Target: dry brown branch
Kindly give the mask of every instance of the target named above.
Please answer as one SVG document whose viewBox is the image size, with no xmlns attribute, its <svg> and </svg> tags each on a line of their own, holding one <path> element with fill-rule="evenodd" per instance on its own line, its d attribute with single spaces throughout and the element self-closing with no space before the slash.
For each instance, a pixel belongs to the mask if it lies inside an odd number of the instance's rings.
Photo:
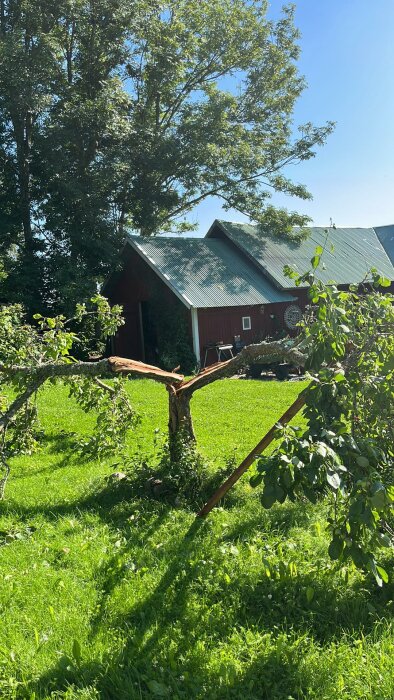
<svg viewBox="0 0 394 700">
<path fill-rule="evenodd" d="M 223 497 L 235 484 L 254 462 L 271 443 L 275 437 L 278 425 L 279 424 L 283 426 L 289 423 L 292 418 L 304 407 L 310 385 L 302 391 L 294 402 L 264 436 L 230 476 L 226 480 L 215 492 L 210 498 L 198 514 L 199 517 L 206 517 Z"/>
</svg>

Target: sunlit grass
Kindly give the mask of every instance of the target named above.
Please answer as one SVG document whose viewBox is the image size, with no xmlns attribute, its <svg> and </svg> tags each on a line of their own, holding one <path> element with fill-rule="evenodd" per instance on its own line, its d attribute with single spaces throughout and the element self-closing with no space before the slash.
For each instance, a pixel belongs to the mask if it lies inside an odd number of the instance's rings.
<svg viewBox="0 0 394 700">
<path fill-rule="evenodd" d="M 120 458 L 100 464 L 81 458 L 77 450 L 78 436 L 91 430 L 95 418 L 81 413 L 61 385 L 47 387 L 39 398 L 41 418 L 46 434 L 42 449 L 34 455 L 15 460 L 0 518 L 0 699 L 119 700 L 154 698 L 279 700 L 298 699 L 389 700 L 394 697 L 394 636 L 392 628 L 393 585 L 381 589 L 352 571 L 347 582 L 333 567 L 326 554 L 325 505 L 285 504 L 266 512 L 260 504 L 258 491 L 250 491 L 245 477 L 230 505 L 215 510 L 207 521 L 196 521 L 193 512 L 146 496 L 136 496 L 130 486 L 110 486 L 105 477 L 129 464 Z M 232 380 L 222 380 L 197 393 L 192 404 L 198 445 L 215 470 L 235 455 L 239 462 L 290 404 L 305 384 Z M 153 459 L 156 444 L 164 440 L 167 418 L 167 396 L 165 388 L 145 380 L 129 382 L 130 394 L 143 419 L 130 440 L 129 454 Z"/>
</svg>

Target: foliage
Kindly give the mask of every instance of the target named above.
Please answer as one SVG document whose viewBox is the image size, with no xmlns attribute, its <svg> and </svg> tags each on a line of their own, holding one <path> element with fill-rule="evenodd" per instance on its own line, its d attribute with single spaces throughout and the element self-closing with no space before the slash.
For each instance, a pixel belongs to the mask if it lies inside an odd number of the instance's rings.
<svg viewBox="0 0 394 700">
<path fill-rule="evenodd" d="M 156 428 L 154 440 L 153 451 L 142 459 L 140 453 L 136 454 L 125 466 L 128 475 L 135 492 L 150 495 L 168 503 L 194 511 L 198 510 L 208 498 L 236 467 L 234 454 L 227 458 L 224 465 L 212 472 L 212 464 L 200 451 L 190 437 L 180 432 L 174 439 L 170 450 L 167 437 L 163 442 L 163 437 Z"/>
<path fill-rule="evenodd" d="M 124 388 L 124 380 L 118 377 L 111 381 L 111 391 L 103 390 L 103 383 L 93 383 L 90 378 L 75 378 L 70 383 L 70 396 L 75 397 L 78 403 L 86 413 L 93 411 L 97 414 L 95 430 L 89 439 L 81 443 L 81 448 L 87 453 L 94 457 L 102 458 L 106 456 L 115 455 L 119 457 L 122 453 L 128 431 L 138 425 L 139 417 L 133 409 Z"/>
<path fill-rule="evenodd" d="M 250 491 L 247 478 L 236 485 L 236 507 L 215 509 L 207 521 L 197 523 L 191 509 L 135 494 L 121 482 L 109 490 L 106 476 L 124 467 L 113 458 L 98 463 L 75 451 L 75 444 L 94 429 L 94 415 L 83 413 L 68 395 L 68 386 L 47 384 L 38 395 L 38 408 L 46 437 L 39 454 L 14 458 L 7 502 L 0 504 L 0 693 L 2 700 L 90 700 L 104 699 L 153 700 L 153 688 L 180 700 L 243 700 L 295 698 L 305 700 L 380 700 L 392 697 L 394 671 L 393 584 L 378 588 L 350 566 L 348 582 L 340 571 L 333 571 L 327 552 L 329 539 L 325 530 L 326 503 L 290 502 L 264 510 L 258 490 Z M 193 418 L 200 448 L 214 470 L 232 455 L 233 445 L 238 445 L 238 463 L 295 398 L 305 382 L 265 382 L 224 379 L 196 393 L 193 399 Z M 150 459 L 154 430 L 160 428 L 158 450 L 165 435 L 167 415 L 167 392 L 161 384 L 147 380 L 126 383 L 126 391 L 143 419 L 128 440 L 128 459 Z M 387 569 L 391 550 L 386 550 Z"/>
<path fill-rule="evenodd" d="M 76 362 L 72 353 L 78 345 L 79 339 L 69 327 L 73 321 L 79 321 L 93 316 L 103 340 L 112 335 L 123 321 L 120 306 L 110 307 L 106 299 L 96 294 L 89 306 L 80 303 L 76 309 L 75 317 L 67 320 L 64 316 L 50 317 L 34 314 L 35 325 L 27 323 L 22 307 L 18 305 L 3 306 L 0 310 L 0 371 L 2 396 L 1 403 L 0 428 L 2 441 L 0 457 L 5 469 L 5 475 L 0 484 L 0 496 L 3 496 L 5 484 L 9 472 L 8 461 L 11 456 L 31 452 L 37 445 L 36 439 L 37 427 L 36 394 L 42 382 L 40 372 L 48 366 L 70 365 Z M 71 394 L 85 411 L 95 411 L 97 418 L 94 434 L 82 447 L 98 457 L 119 451 L 123 445 L 127 431 L 135 425 L 138 419 L 124 391 L 124 381 L 119 377 L 111 385 L 107 385 L 91 376 L 80 378 L 69 377 L 64 379 L 69 385 Z M 14 410 L 15 402 L 25 395 L 25 400 Z M 49 381 L 58 382 L 55 371 Z"/>
<path fill-rule="evenodd" d="M 331 493 L 332 506 L 328 519 L 328 527 L 331 537 L 329 552 L 331 558 L 343 565 L 350 559 L 355 566 L 372 572 L 379 586 L 388 581 L 388 574 L 376 561 L 380 548 L 393 546 L 394 459 L 394 361 L 394 296 L 378 292 L 380 286 L 386 287 L 391 283 L 374 270 L 359 288 L 353 285 L 348 291 L 342 291 L 334 284 L 324 285 L 316 280 L 313 272 L 300 276 L 290 271 L 290 275 L 298 282 L 309 280 L 310 317 L 303 322 L 304 339 L 302 344 L 308 355 L 308 367 L 314 380 L 307 394 L 305 416 L 308 422 L 307 430 L 289 427 L 278 432 L 281 442 L 274 454 L 259 460 L 252 485 L 264 482 L 262 504 L 269 509 L 276 501 L 282 503 L 287 499 L 306 498 L 314 504 L 320 494 Z M 319 246 L 312 261 L 313 270 L 318 267 L 323 250 Z"/>
<path fill-rule="evenodd" d="M 298 136 L 294 137 L 293 109 L 305 85 L 297 70 L 299 34 L 294 25 L 294 8 L 287 6 L 277 20 L 268 20 L 266 0 L 96 0 L 92 3 L 85 0 L 1 0 L 0 53 L 0 255 L 5 258 L 5 276 L 1 292 L 8 302 L 23 302 L 27 308 L 53 314 L 59 310 L 69 313 L 77 300 L 89 298 L 112 266 L 128 228 L 147 235 L 168 230 L 186 231 L 190 227 L 183 216 L 208 196 L 220 197 L 226 208 L 234 208 L 271 227 L 277 222 L 282 230 L 306 223 L 306 217 L 277 210 L 269 204 L 271 190 L 308 199 L 307 189 L 282 175 L 285 166 L 313 157 L 315 147 L 323 144 L 334 125 L 315 127 L 310 123 L 300 126 Z"/>
<path fill-rule="evenodd" d="M 197 361 L 191 346 L 190 336 L 187 326 L 187 319 L 183 310 L 171 308 L 164 304 L 160 303 L 156 306 L 155 315 L 155 325 L 158 335 L 157 341 L 158 343 L 159 365 L 165 369 L 170 371 L 177 367 L 185 374 L 191 374 L 196 371 Z"/>
<path fill-rule="evenodd" d="M 140 454 L 134 455 L 132 460 L 126 465 L 127 472 L 135 489 L 176 505 L 195 509 L 197 504 L 202 502 L 203 494 L 211 476 L 209 462 L 197 451 L 196 446 L 180 434 L 176 437 L 176 449 L 170 454 L 168 443 L 156 429 L 154 439 L 153 452 L 142 459 Z"/>
</svg>

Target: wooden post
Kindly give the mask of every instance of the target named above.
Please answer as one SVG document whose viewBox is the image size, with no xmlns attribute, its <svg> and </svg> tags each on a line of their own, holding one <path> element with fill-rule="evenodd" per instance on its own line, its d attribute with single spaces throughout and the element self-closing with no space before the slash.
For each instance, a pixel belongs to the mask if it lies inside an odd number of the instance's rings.
<svg viewBox="0 0 394 700">
<path fill-rule="evenodd" d="M 226 494 L 247 470 L 257 458 L 268 446 L 274 439 L 278 424 L 285 425 L 301 410 L 305 404 L 308 390 L 311 385 L 302 391 L 294 402 L 271 428 L 262 439 L 247 456 L 237 468 L 215 492 L 199 512 L 197 517 L 206 517 L 217 504 L 222 497 Z"/>
</svg>

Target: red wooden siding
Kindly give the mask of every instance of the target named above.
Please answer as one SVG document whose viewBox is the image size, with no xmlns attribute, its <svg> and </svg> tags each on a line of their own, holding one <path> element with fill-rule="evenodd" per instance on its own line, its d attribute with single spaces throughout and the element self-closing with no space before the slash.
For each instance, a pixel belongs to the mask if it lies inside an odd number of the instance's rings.
<svg viewBox="0 0 394 700">
<path fill-rule="evenodd" d="M 178 298 L 142 258 L 132 248 L 127 250 L 122 271 L 118 275 L 113 277 L 103 291 L 109 297 L 112 304 L 122 304 L 124 311 L 125 325 L 119 330 L 114 341 L 113 353 L 124 357 L 139 360 L 146 360 L 145 356 L 141 323 L 141 302 L 148 302 L 154 295 L 158 295 L 170 308 L 179 309 L 184 313 L 191 340 L 191 325 L 190 312 Z"/>
<path fill-rule="evenodd" d="M 284 321 L 284 311 L 291 304 L 297 304 L 303 309 L 305 305 L 305 296 L 300 289 L 299 300 L 292 302 L 283 302 L 272 304 L 254 306 L 198 309 L 199 333 L 201 361 L 203 363 L 206 346 L 217 342 L 234 343 L 234 336 L 238 335 L 246 345 L 260 341 L 269 336 L 275 336 L 281 332 L 291 334 Z M 251 330 L 243 330 L 241 319 L 248 315 L 251 319 Z M 209 351 L 207 358 L 208 365 L 217 360 L 215 351 Z"/>
</svg>

